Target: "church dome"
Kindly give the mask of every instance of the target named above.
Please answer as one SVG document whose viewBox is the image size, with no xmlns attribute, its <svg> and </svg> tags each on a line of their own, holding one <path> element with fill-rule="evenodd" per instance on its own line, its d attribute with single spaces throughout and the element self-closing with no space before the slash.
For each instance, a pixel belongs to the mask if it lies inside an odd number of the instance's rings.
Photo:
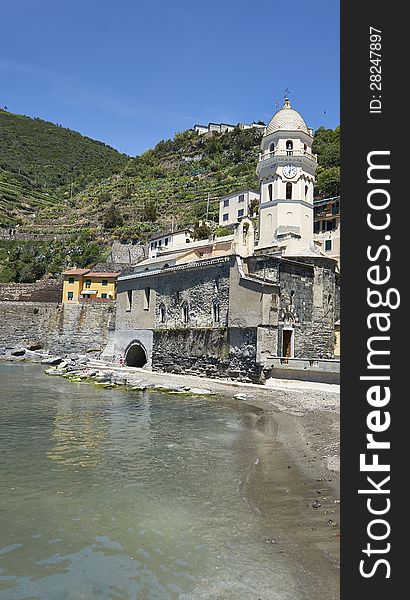
<svg viewBox="0 0 410 600">
<path fill-rule="evenodd" d="M 269 123 L 267 127 L 265 135 L 269 135 L 279 130 L 290 131 L 302 131 L 307 134 L 310 135 L 308 128 L 302 116 L 295 110 L 291 107 L 289 99 L 286 98 L 283 108 L 276 112 Z"/>
</svg>

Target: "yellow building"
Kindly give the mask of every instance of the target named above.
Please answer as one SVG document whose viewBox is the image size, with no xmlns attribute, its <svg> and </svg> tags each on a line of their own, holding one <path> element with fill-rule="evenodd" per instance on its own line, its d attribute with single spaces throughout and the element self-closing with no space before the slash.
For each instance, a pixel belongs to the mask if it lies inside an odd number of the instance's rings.
<svg viewBox="0 0 410 600">
<path fill-rule="evenodd" d="M 63 291 L 62 303 L 68 303 L 91 302 L 106 302 L 116 300 L 116 287 L 117 279 L 120 274 L 119 272 L 93 272 L 88 269 L 71 269 L 64 272 Z"/>
</svg>

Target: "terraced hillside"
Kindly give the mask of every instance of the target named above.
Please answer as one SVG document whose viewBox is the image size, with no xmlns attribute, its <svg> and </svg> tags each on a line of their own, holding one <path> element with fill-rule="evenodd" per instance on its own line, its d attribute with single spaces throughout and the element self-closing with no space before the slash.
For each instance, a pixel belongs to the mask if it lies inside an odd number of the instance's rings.
<svg viewBox="0 0 410 600">
<path fill-rule="evenodd" d="M 91 266 L 107 256 L 112 240 L 144 242 L 150 232 L 195 224 L 202 219 L 217 221 L 220 197 L 241 189 L 258 187 L 256 171 L 261 135 L 260 130 L 253 129 L 201 136 L 192 131 L 178 132 L 172 140 L 161 141 L 153 148 L 134 158 L 119 154 L 116 150 L 50 123 L 0 111 L 0 224 L 20 223 L 19 230 L 31 239 L 12 242 L 5 240 L 0 244 L 0 281 L 30 281 L 48 274 L 54 274 L 71 265 Z M 321 128 L 316 132 L 314 147 L 319 159 L 315 197 L 320 198 L 340 195 L 339 137 L 341 131 Z M 57 237 L 59 241 L 37 241 L 45 235 Z"/>
<path fill-rule="evenodd" d="M 218 212 L 219 197 L 238 189 L 257 186 L 255 168 L 257 160 L 261 133 L 257 130 L 238 130 L 224 134 L 214 134 L 210 137 L 199 136 L 193 131 L 178 132 L 172 140 L 163 141 L 143 154 L 128 161 L 121 173 L 101 182 L 89 185 L 86 190 L 74 196 L 62 214 L 58 205 L 46 207 L 38 214 L 34 228 L 51 227 L 55 232 L 68 231 L 81 225 L 84 231 L 101 232 L 108 231 L 123 239 L 144 239 L 149 232 L 168 227 L 172 222 L 177 226 L 191 225 L 202 218 L 216 219 Z"/>
<path fill-rule="evenodd" d="M 89 185 L 120 172 L 128 161 L 128 157 L 101 142 L 96 141 L 61 126 L 41 120 L 0 110 L 0 224 L 32 222 L 40 212 L 57 207 L 61 210 L 71 197 Z"/>
</svg>

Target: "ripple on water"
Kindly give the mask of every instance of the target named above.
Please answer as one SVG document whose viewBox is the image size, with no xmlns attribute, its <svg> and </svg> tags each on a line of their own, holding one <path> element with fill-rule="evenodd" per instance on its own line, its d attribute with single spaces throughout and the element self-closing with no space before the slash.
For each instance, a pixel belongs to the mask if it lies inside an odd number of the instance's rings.
<svg viewBox="0 0 410 600">
<path fill-rule="evenodd" d="M 272 447 L 272 440 L 250 427 L 249 409 L 202 398 L 198 399 L 160 393 L 134 393 L 117 390 L 102 390 L 89 385 L 78 386 L 59 378 L 45 378 L 38 365 L 1 365 L 1 385 L 0 441 L 2 490 L 0 536 L 0 600 L 135 599 L 166 599 L 309 600 L 296 574 L 297 570 L 274 545 L 266 544 L 266 531 L 272 536 L 272 522 L 266 522 L 244 494 L 243 483 L 256 459 Z"/>
</svg>

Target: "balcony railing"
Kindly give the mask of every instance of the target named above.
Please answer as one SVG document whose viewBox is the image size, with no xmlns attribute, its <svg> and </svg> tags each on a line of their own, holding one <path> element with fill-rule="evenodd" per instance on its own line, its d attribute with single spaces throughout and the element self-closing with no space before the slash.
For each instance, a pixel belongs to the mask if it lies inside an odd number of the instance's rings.
<svg viewBox="0 0 410 600">
<path fill-rule="evenodd" d="M 277 149 L 271 152 L 259 153 L 259 161 L 267 160 L 274 157 L 281 156 L 285 156 L 289 157 L 294 156 L 299 157 L 301 156 L 306 157 L 316 162 L 317 162 L 317 155 L 304 150 L 281 150 Z"/>
</svg>

